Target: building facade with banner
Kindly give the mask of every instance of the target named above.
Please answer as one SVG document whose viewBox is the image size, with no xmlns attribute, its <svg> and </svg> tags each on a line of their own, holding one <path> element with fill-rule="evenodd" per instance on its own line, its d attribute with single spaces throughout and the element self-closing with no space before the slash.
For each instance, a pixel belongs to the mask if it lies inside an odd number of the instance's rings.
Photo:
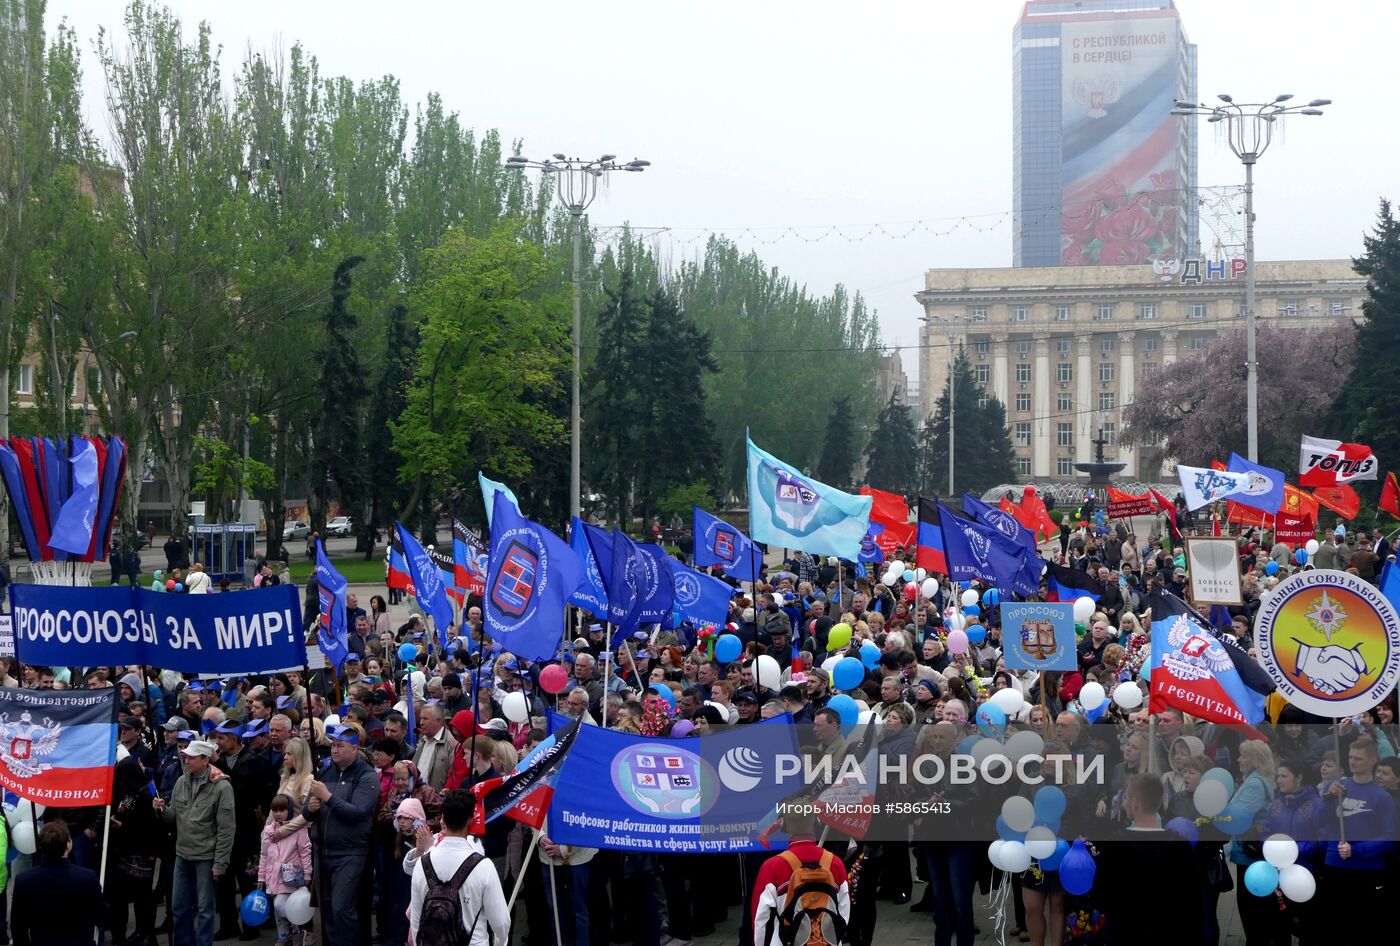
<svg viewBox="0 0 1400 946">
<path fill-rule="evenodd" d="M 1121 409 L 1152 386 L 1152 373 L 1209 346 L 1218 335 L 1243 329 L 1244 260 L 1183 259 L 1168 265 L 930 269 L 916 297 L 925 315 L 939 317 L 920 325 L 922 386 L 931 391 L 943 390 L 951 353 L 964 345 L 977 382 L 1004 404 L 1019 476 L 1044 481 L 1087 482 L 1073 466 L 1093 459 L 1092 439 L 1104 431 L 1107 458 L 1126 462 L 1121 479 L 1161 480 L 1162 458 L 1151 448 L 1139 451 L 1116 444 L 1123 425 Z M 1301 331 L 1359 319 L 1366 285 L 1348 260 L 1257 262 L 1257 312 L 1262 323 Z M 936 404 L 936 397 L 925 400 L 926 415 Z"/>
<path fill-rule="evenodd" d="M 1013 32 L 1013 207 L 1014 213 L 1013 262 L 1016 266 L 1123 265 L 1195 256 L 1199 241 L 1196 200 L 1197 122 L 1170 116 L 1175 99 L 1196 101 L 1196 47 L 1188 42 L 1173 0 L 1029 0 Z"/>
</svg>

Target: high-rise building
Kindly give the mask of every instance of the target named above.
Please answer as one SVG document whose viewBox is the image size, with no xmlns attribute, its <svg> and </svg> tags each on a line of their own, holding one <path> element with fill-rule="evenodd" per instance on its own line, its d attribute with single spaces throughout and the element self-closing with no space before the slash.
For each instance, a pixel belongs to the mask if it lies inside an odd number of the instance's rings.
<svg viewBox="0 0 1400 946">
<path fill-rule="evenodd" d="M 1196 206 L 1197 140 L 1196 119 L 1170 116 L 1175 99 L 1197 101 L 1196 47 L 1188 42 L 1173 0 L 1028 0 L 1013 33 L 1014 266 L 1126 265 L 1199 256 Z"/>
</svg>

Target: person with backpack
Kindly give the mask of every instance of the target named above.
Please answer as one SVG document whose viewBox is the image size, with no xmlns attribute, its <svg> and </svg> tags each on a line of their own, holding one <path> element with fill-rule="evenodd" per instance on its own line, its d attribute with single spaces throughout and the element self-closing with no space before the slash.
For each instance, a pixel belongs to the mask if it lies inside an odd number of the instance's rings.
<svg viewBox="0 0 1400 946">
<path fill-rule="evenodd" d="M 835 946 L 845 940 L 850 913 L 850 897 L 845 864 L 833 854 L 816 845 L 815 820 L 811 814 L 787 814 L 781 819 L 789 840 L 789 849 L 767 860 L 758 871 L 753 896 L 754 946 Z"/>
<path fill-rule="evenodd" d="M 486 858 L 480 839 L 469 834 L 469 827 L 477 800 L 469 791 L 452 789 L 446 793 L 443 804 L 443 833 L 439 841 L 418 858 L 413 870 L 409 911 L 410 941 L 415 946 L 484 946 L 509 943 L 510 917 L 498 874 Z"/>
</svg>

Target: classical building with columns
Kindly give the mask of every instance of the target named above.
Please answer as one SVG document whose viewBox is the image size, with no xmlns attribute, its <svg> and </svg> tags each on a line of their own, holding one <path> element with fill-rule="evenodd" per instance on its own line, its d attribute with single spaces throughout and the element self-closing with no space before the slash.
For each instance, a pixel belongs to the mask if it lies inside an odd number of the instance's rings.
<svg viewBox="0 0 1400 946">
<path fill-rule="evenodd" d="M 945 384 L 951 352 L 964 345 L 977 380 L 1003 404 L 1021 478 L 1070 482 L 1084 477 L 1072 465 L 1091 459 L 1093 438 L 1103 431 L 1109 455 L 1125 462 L 1124 478 L 1157 478 L 1159 469 L 1139 469 L 1138 451 L 1117 443 L 1123 407 L 1151 386 L 1152 373 L 1193 351 L 1206 349 L 1218 334 L 1242 328 L 1245 291 L 1244 260 L 1184 260 L 1144 265 L 946 269 L 929 269 L 917 298 L 924 311 L 920 335 L 923 402 L 931 412 Z M 1256 263 L 1256 314 L 1261 321 L 1301 330 L 1333 320 L 1360 318 L 1365 282 L 1346 259 Z"/>
</svg>

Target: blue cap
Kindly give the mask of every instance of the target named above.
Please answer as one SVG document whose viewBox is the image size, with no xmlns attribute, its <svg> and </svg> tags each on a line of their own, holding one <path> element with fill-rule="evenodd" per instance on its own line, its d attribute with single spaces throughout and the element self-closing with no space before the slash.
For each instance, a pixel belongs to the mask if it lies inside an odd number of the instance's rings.
<svg viewBox="0 0 1400 946">
<path fill-rule="evenodd" d="M 353 661 L 358 662 L 361 660 L 360 656 L 356 653 L 351 652 L 345 657 L 345 662 Z"/>
<path fill-rule="evenodd" d="M 205 692 L 206 688 L 203 681 L 196 679 L 188 683 L 186 689 L 191 692 Z"/>
<path fill-rule="evenodd" d="M 360 743 L 360 737 L 357 731 L 349 726 L 341 725 L 326 726 L 326 735 L 330 740 L 344 742 L 358 746 Z"/>
<path fill-rule="evenodd" d="M 210 734 L 215 731 L 217 724 L 211 719 L 203 719 L 201 722 L 201 732 L 204 734 Z"/>
<path fill-rule="evenodd" d="M 177 740 L 184 741 L 193 741 L 199 738 L 199 734 L 192 730 L 182 730 L 177 733 Z"/>
<path fill-rule="evenodd" d="M 227 720 L 224 722 L 216 725 L 213 731 L 220 734 L 236 735 L 241 737 L 243 733 L 243 726 L 240 724 L 231 720 Z"/>
<path fill-rule="evenodd" d="M 276 698 L 276 706 L 278 710 L 292 708 L 296 706 L 296 701 L 294 697 L 288 696 L 282 696 Z"/>
<path fill-rule="evenodd" d="M 269 731 L 268 721 L 261 719 L 254 719 L 249 722 L 242 732 L 243 738 L 248 739 L 263 735 L 267 735 Z"/>
<path fill-rule="evenodd" d="M 518 661 L 512 656 L 506 659 L 502 662 L 502 666 L 507 669 L 514 670 L 518 670 Z"/>
</svg>

